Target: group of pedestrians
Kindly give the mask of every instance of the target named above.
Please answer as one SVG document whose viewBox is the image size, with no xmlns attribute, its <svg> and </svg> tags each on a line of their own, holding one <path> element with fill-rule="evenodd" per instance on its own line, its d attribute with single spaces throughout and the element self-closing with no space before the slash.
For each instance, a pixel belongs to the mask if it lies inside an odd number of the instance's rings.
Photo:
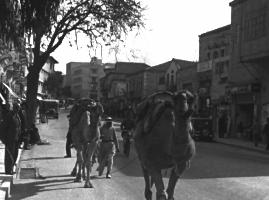
<svg viewBox="0 0 269 200">
<path fill-rule="evenodd" d="M 112 118 L 108 116 L 103 119 L 104 120 L 102 124 L 100 123 L 99 125 L 100 135 L 98 139 L 98 144 L 95 153 L 93 157 L 93 163 L 97 163 L 98 161 L 99 167 L 98 165 L 97 169 L 99 176 L 102 176 L 104 171 L 105 167 L 107 167 L 106 176 L 106 178 L 111 178 L 111 173 L 113 165 L 113 161 L 114 157 L 117 152 L 120 152 L 119 145 L 116 135 L 116 131 L 112 125 Z M 78 112 L 81 102 L 77 101 L 71 109 L 69 114 L 67 116 L 69 120 L 69 126 L 66 138 L 66 153 L 65 158 L 70 158 L 71 156 L 71 148 L 73 147 L 72 142 L 72 135 L 71 137 L 73 122 L 72 118 L 78 118 L 79 112 Z M 127 130 L 128 134 L 131 133 L 131 129 L 134 127 L 134 123 L 131 121 L 129 117 L 122 121 L 121 128 L 123 132 Z M 122 136 L 124 140 L 128 137 L 124 133 Z M 124 153 L 125 151 L 125 146 L 124 148 Z"/>
<path fill-rule="evenodd" d="M 1 142 L 5 145 L 5 158 L 4 162 L 5 168 L 5 174 L 13 174 L 13 169 L 17 159 L 18 155 L 19 148 L 22 146 L 25 150 L 29 150 L 31 144 L 34 144 L 40 141 L 38 130 L 34 124 L 29 128 L 27 128 L 28 123 L 26 113 L 26 102 L 15 101 L 12 103 L 5 103 L 1 102 L 0 107 L 0 138 Z"/>
</svg>

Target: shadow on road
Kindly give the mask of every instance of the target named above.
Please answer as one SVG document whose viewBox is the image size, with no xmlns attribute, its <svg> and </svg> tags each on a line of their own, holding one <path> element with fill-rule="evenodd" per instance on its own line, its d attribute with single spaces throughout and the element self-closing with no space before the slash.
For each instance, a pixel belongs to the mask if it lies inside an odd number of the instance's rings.
<svg viewBox="0 0 269 200">
<path fill-rule="evenodd" d="M 33 158 L 23 159 L 21 161 L 38 160 L 47 160 L 62 159 L 67 159 L 63 157 L 38 157 L 37 158 Z"/>
<path fill-rule="evenodd" d="M 183 177 L 185 179 L 219 178 L 238 177 L 250 177 L 265 176 L 269 176 L 268 165 L 269 167 L 269 156 L 255 152 L 249 151 L 234 147 L 227 146 L 216 143 L 201 142 L 197 142 L 196 145 L 197 150 L 197 154 L 192 160 L 190 169 L 185 170 Z M 122 148 L 120 154 L 116 155 L 114 162 L 114 167 L 113 172 L 117 177 L 117 172 L 121 172 L 127 176 L 143 177 L 142 172 L 138 157 L 136 153 L 134 147 L 133 142 L 129 159 L 122 154 Z M 119 141 L 120 146 L 122 147 L 122 142 L 123 141 Z M 165 176 L 169 178 L 169 173 Z"/>
<path fill-rule="evenodd" d="M 63 185 L 67 185 L 73 183 L 73 178 L 72 177 L 68 178 L 55 180 L 55 179 L 50 180 L 46 180 L 38 181 L 34 180 L 33 182 L 25 183 L 20 183 L 13 185 L 13 190 L 17 192 L 15 193 L 13 193 L 11 199 L 12 200 L 20 200 L 25 198 L 34 196 L 40 194 L 40 192 L 50 191 L 55 190 L 63 190 L 74 189 L 74 187 L 54 188 L 50 189 L 46 189 L 46 188 L 54 186 Z M 27 188 L 27 191 L 24 189 Z"/>
</svg>

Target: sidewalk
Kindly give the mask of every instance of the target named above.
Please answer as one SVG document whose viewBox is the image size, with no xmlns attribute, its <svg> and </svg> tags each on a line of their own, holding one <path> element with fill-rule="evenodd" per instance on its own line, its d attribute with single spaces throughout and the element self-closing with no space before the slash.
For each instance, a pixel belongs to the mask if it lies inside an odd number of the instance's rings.
<svg viewBox="0 0 269 200">
<path fill-rule="evenodd" d="M 4 157 L 5 159 L 5 145 L 1 143 L 0 144 L 0 200 L 5 200 L 10 198 L 13 183 L 13 179 L 14 179 L 17 177 L 19 161 L 22 153 L 22 149 L 19 149 L 18 156 L 18 157 L 15 163 L 14 170 L 15 174 L 13 175 L 9 175 L 5 174 Z"/>
<path fill-rule="evenodd" d="M 269 155 L 269 151 L 265 151 L 266 145 L 262 143 L 259 143 L 257 147 L 255 147 L 253 142 L 249 141 L 239 140 L 241 139 L 229 138 L 215 138 L 214 141 L 218 143 L 224 144 L 225 145 L 229 145 L 235 147 L 242 148 L 248 150 L 250 150 L 262 153 L 267 154 Z"/>
</svg>

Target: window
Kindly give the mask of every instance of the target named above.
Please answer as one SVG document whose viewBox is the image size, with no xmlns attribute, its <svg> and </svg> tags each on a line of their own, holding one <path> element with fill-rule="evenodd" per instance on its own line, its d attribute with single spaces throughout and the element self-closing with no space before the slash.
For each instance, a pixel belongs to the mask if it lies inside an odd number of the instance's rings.
<svg viewBox="0 0 269 200">
<path fill-rule="evenodd" d="M 216 62 L 215 73 L 217 75 L 219 75 L 224 73 L 224 68 L 225 62 L 218 62 L 217 64 Z"/>
<path fill-rule="evenodd" d="M 82 85 L 75 85 L 73 86 L 74 90 L 81 90 L 82 89 Z"/>
<path fill-rule="evenodd" d="M 174 75 L 172 73 L 171 78 L 171 85 L 174 85 Z"/>
<path fill-rule="evenodd" d="M 79 69 L 74 71 L 74 75 L 81 74 L 83 72 L 81 71 L 83 70 Z"/>
<path fill-rule="evenodd" d="M 208 51 L 207 56 L 208 60 L 212 59 L 211 58 L 211 53 L 209 52 Z"/>
<path fill-rule="evenodd" d="M 165 77 L 163 76 L 161 77 L 159 77 L 159 85 L 161 85 L 165 84 Z"/>
<path fill-rule="evenodd" d="M 221 55 L 219 56 L 224 57 L 225 55 L 225 50 L 223 49 L 221 49 L 221 54 L 220 52 Z"/>
<path fill-rule="evenodd" d="M 82 81 L 82 78 L 81 77 L 77 77 L 73 79 L 73 83 L 77 83 Z"/>
<path fill-rule="evenodd" d="M 166 84 L 168 87 L 170 82 L 169 78 L 169 74 L 167 74 L 166 83 Z"/>
<path fill-rule="evenodd" d="M 92 83 L 96 83 L 97 81 L 97 77 L 91 77 L 92 81 Z"/>
<path fill-rule="evenodd" d="M 214 59 L 218 58 L 218 56 L 219 56 L 217 51 L 214 51 L 213 56 Z"/>
<path fill-rule="evenodd" d="M 262 37 L 266 34 L 266 12 L 264 8 L 263 9 L 255 10 L 257 11 L 248 14 L 244 22 L 243 35 L 245 41 L 247 41 L 255 39 Z"/>
</svg>

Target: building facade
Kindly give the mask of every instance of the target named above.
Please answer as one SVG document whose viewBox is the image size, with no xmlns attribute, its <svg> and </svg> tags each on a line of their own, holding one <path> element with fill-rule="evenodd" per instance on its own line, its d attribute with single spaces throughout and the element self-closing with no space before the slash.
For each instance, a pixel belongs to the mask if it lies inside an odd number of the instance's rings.
<svg viewBox="0 0 269 200">
<path fill-rule="evenodd" d="M 231 30 L 231 24 L 211 31 L 204 33 L 199 36 L 199 64 L 197 69 L 198 73 L 199 80 L 199 91 L 198 89 L 199 97 L 199 108 L 202 113 L 208 110 L 213 119 L 213 130 L 215 134 L 215 137 L 222 137 L 229 132 L 230 122 L 229 124 L 230 108 L 230 100 L 227 94 L 227 89 L 229 85 L 229 76 L 228 72 L 230 68 L 230 52 Z"/>
<path fill-rule="evenodd" d="M 38 96 L 43 97 L 49 96 L 49 94 L 47 92 L 45 87 L 44 86 L 44 82 L 48 79 L 49 75 L 55 72 L 55 64 L 56 64 L 59 62 L 51 56 L 50 56 L 42 68 L 39 74 L 38 91 L 37 90 Z"/>
<path fill-rule="evenodd" d="M 86 97 L 98 100 L 101 98 L 100 81 L 101 78 L 105 75 L 104 72 L 103 66 L 101 60 L 100 60 L 95 57 L 88 63 L 77 63 L 72 62 L 67 64 L 66 75 L 66 86 L 70 86 L 71 88 L 72 97 L 75 98 L 79 98 Z"/>
<path fill-rule="evenodd" d="M 142 81 L 140 72 L 141 72 L 150 66 L 143 63 L 127 62 L 117 62 L 113 67 L 105 70 L 106 74 L 101 83 L 103 96 L 102 102 L 104 106 L 108 113 L 114 116 L 124 116 L 124 110 L 131 104 L 134 99 L 134 95 L 139 96 L 133 92 L 137 92 L 137 84 L 140 84 L 141 88 Z M 128 92 L 128 87 L 130 92 Z M 142 91 L 140 90 L 139 94 Z"/>
<path fill-rule="evenodd" d="M 231 115 L 232 119 L 232 132 L 233 136 L 250 140 L 254 140 L 254 131 L 260 135 L 262 127 L 264 124 L 265 120 L 269 115 L 269 63 L 269 48 L 268 44 L 269 40 L 269 2 L 266 0 L 233 0 L 230 4 L 232 10 L 231 31 L 232 37 L 231 60 L 230 79 L 231 85 L 230 92 L 232 100 L 232 111 Z M 253 126 L 257 123 L 258 125 L 258 130 L 253 130 Z M 243 131 L 238 131 L 240 126 Z"/>
</svg>

